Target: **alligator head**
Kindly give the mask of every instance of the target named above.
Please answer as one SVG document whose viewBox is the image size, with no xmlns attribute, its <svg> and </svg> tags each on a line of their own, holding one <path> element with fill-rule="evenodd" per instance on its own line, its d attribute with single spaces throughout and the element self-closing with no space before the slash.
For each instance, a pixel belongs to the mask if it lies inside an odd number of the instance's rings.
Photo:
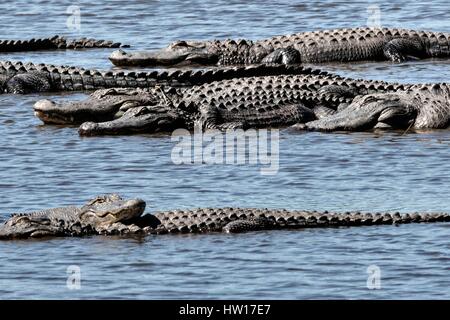
<svg viewBox="0 0 450 320">
<path fill-rule="evenodd" d="M 357 131 L 368 130 L 376 128 L 384 128 L 403 129 L 412 127 L 418 114 L 418 109 L 407 96 L 395 93 L 383 93 L 381 94 L 372 94 L 356 97 L 350 105 L 342 111 L 336 113 L 318 120 L 309 122 L 304 125 L 307 129 L 325 131 Z"/>
<path fill-rule="evenodd" d="M 89 224 L 93 226 L 105 225 L 109 225 L 114 223 L 127 221 L 141 216 L 144 212 L 146 205 L 145 201 L 138 198 L 134 199 L 126 200 L 116 194 L 109 194 L 111 195 L 98 196 L 90 201 L 82 207 L 79 216 L 80 221 L 84 224 Z"/>
<path fill-rule="evenodd" d="M 129 109 L 119 118 L 114 120 L 100 123 L 90 122 L 83 123 L 79 129 L 79 134 L 83 136 L 107 135 L 140 133 L 148 133 L 167 132 L 172 131 L 183 126 L 184 121 L 182 119 L 174 110 L 166 106 L 142 106 Z"/>
<path fill-rule="evenodd" d="M 139 89 L 133 90 L 117 88 L 119 89 L 107 89 L 99 90 L 90 95 L 88 99 L 82 101 L 58 103 L 46 99 L 36 102 L 34 106 L 35 116 L 47 124 L 80 124 L 87 121 L 101 122 L 113 120 L 118 117 L 130 108 L 143 105 L 150 105 L 155 103 L 155 96 L 148 91 Z"/>
<path fill-rule="evenodd" d="M 27 238 L 34 238 L 48 236 L 58 236 L 70 234 L 74 234 L 76 230 L 73 226 L 82 226 L 82 230 L 96 230 L 101 231 L 116 223 L 129 220 L 140 217 L 143 213 L 145 209 L 145 202 L 140 199 L 125 200 L 115 194 L 96 197 L 80 208 L 72 206 L 52 209 L 26 214 L 15 214 L 0 227 L 0 239 Z"/>
<path fill-rule="evenodd" d="M 15 215 L 8 219 L 4 224 L 0 226 L 0 240 L 9 239 L 35 238 L 47 236 L 58 236 L 64 234 L 64 229 L 60 225 L 54 224 L 50 218 L 44 215 L 31 215 Z M 73 207 L 73 211 L 78 208 Z"/>
<path fill-rule="evenodd" d="M 171 66 L 189 64 L 202 64 L 200 65 L 214 64 L 218 62 L 219 56 L 218 52 L 211 46 L 210 42 L 190 41 L 176 41 L 165 48 L 151 52 L 140 51 L 129 53 L 122 50 L 114 51 L 109 58 L 114 65 L 119 66 Z"/>
</svg>

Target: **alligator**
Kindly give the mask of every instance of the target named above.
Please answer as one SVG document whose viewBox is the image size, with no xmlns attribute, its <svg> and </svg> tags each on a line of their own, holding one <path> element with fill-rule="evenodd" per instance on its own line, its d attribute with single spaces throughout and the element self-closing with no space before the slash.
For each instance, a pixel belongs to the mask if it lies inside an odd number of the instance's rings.
<svg viewBox="0 0 450 320">
<path fill-rule="evenodd" d="M 209 130 L 214 129 L 284 127 L 296 124 L 312 123 L 338 116 L 345 111 L 349 114 L 356 103 L 355 97 L 386 93 L 408 92 L 415 89 L 419 85 L 393 83 L 371 80 L 356 80 L 301 66 L 285 66 L 297 70 L 297 74 L 291 75 L 264 76 L 222 80 L 184 88 L 170 88 L 130 89 L 120 88 L 100 90 L 92 94 L 87 100 L 72 102 L 56 102 L 44 99 L 37 102 L 34 107 L 35 115 L 47 124 L 82 125 L 78 128 L 80 135 L 93 135 L 170 132 L 178 128 Z M 395 125 L 395 114 L 383 112 L 384 122 Z M 432 110 L 439 107 L 433 103 L 435 96 L 425 108 Z M 430 127 L 436 126 L 430 121 Z"/>
<path fill-rule="evenodd" d="M 49 236 L 75 236 L 90 235 L 102 233 L 111 233 L 113 228 L 123 229 L 122 224 L 126 222 L 141 216 L 145 209 L 146 203 L 140 199 L 123 200 L 118 194 L 111 194 L 96 197 L 90 200 L 84 205 L 80 207 L 72 206 L 48 209 L 46 210 L 22 214 L 13 214 L 0 228 L 0 239 L 25 238 L 35 238 Z M 125 226 L 126 229 L 133 231 L 133 226 Z"/>
<path fill-rule="evenodd" d="M 352 103 L 344 110 L 324 118 L 295 126 L 300 129 L 304 129 L 326 131 L 358 131 L 374 129 L 378 128 L 383 129 L 389 128 L 409 130 L 414 129 L 425 129 L 429 128 L 438 129 L 447 129 L 450 125 L 450 84 L 443 83 L 439 84 L 419 85 L 407 90 L 388 93 L 382 93 L 370 94 L 356 97 Z"/>
<path fill-rule="evenodd" d="M 291 74 L 302 72 L 301 68 L 271 65 L 264 65 L 228 68 L 220 68 L 197 70 L 181 69 L 145 72 L 103 71 L 92 69 L 87 69 L 71 66 L 57 66 L 49 64 L 39 64 L 5 61 L 0 61 L 0 92 L 19 94 L 42 92 L 81 91 L 95 90 L 105 88 L 125 87 L 130 88 L 145 88 L 159 86 L 177 87 L 182 86 L 190 86 L 227 79 L 266 75 Z"/>
<path fill-rule="evenodd" d="M 242 40 L 177 41 L 162 49 L 155 51 L 146 51 L 126 52 L 122 50 L 115 50 L 109 58 L 115 66 L 153 66 L 196 65 L 227 65 L 269 63 L 293 64 L 298 63 L 310 63 L 389 60 L 399 62 L 409 59 L 441 58 L 450 56 L 450 33 L 437 32 L 390 28 L 350 28 L 297 33 L 290 35 L 284 35 L 256 41 Z"/>
<path fill-rule="evenodd" d="M 68 40 L 64 37 L 57 35 L 49 38 L 41 38 L 25 40 L 0 40 L 0 52 L 20 52 L 31 51 L 46 50 L 69 49 L 101 48 L 109 48 L 130 47 L 127 45 L 122 45 L 121 43 L 109 41 L 84 38 Z"/>
<path fill-rule="evenodd" d="M 15 214 L 0 227 L 0 240 L 66 236 L 105 235 L 140 234 L 210 233 L 215 232 L 235 233 L 252 231 L 286 229 L 296 229 L 326 227 L 360 226 L 433 222 L 450 222 L 450 214 L 446 213 L 372 213 L 350 212 L 343 213 L 308 211 L 303 210 L 291 211 L 283 209 L 235 208 L 201 208 L 190 210 L 174 210 L 143 214 L 146 205 L 145 201 L 138 199 L 125 200 L 118 195 L 114 194 L 95 197 L 82 207 L 63 207 L 25 214 Z"/>
</svg>

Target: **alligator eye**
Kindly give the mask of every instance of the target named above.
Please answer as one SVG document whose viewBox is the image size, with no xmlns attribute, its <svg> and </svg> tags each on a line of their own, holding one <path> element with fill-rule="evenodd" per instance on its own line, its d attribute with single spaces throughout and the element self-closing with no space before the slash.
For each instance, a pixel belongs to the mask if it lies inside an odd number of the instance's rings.
<svg viewBox="0 0 450 320">
<path fill-rule="evenodd" d="M 140 116 L 148 114 L 151 112 L 150 108 L 146 106 L 144 106 L 142 107 L 137 109 L 137 112 L 133 115 L 136 116 Z"/>
<path fill-rule="evenodd" d="M 187 41 L 177 41 L 171 44 L 173 45 L 170 46 L 174 47 L 178 46 L 182 47 L 186 47 L 189 45 L 185 42 Z"/>
<path fill-rule="evenodd" d="M 97 214 L 93 209 L 89 208 L 83 208 L 83 211 L 78 215 L 81 217 L 83 217 L 85 215 L 95 215 Z"/>
<path fill-rule="evenodd" d="M 12 225 L 15 225 L 23 222 L 28 223 L 30 220 L 31 219 L 27 216 L 20 216 L 18 217 L 12 221 Z"/>
<path fill-rule="evenodd" d="M 89 205 L 95 205 L 104 203 L 105 201 L 104 199 L 98 198 L 100 199 L 95 199 L 88 204 Z"/>
</svg>

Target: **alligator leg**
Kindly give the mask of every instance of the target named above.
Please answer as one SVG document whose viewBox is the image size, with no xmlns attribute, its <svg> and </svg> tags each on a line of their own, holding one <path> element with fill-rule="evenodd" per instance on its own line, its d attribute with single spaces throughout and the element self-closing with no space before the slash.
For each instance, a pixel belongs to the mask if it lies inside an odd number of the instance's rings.
<svg viewBox="0 0 450 320">
<path fill-rule="evenodd" d="M 265 57 L 261 62 L 267 64 L 286 64 L 284 65 L 300 63 L 301 59 L 299 51 L 295 49 L 292 47 L 288 47 L 284 48 L 276 49 Z"/>
<path fill-rule="evenodd" d="M 319 104 L 312 107 L 314 113 L 316 118 L 320 120 L 321 119 L 335 114 L 345 109 L 348 105 L 347 101 L 354 98 L 359 95 L 364 95 L 369 93 L 367 89 L 352 87 L 344 85 L 328 85 L 321 87 L 318 91 L 319 98 L 324 104 Z"/>
<path fill-rule="evenodd" d="M 204 105 L 200 107 L 200 117 L 196 120 L 194 125 L 196 129 L 198 129 L 202 131 L 210 129 L 226 130 L 227 129 L 244 129 L 246 125 L 245 125 L 244 121 L 231 121 L 225 122 L 221 115 L 219 111 L 215 106 L 208 105 Z"/>
<path fill-rule="evenodd" d="M 334 115 L 337 111 L 333 109 L 326 106 L 320 104 L 313 107 L 312 110 L 313 111 L 315 116 L 317 119 L 321 119 L 327 117 L 331 115 Z"/>
<path fill-rule="evenodd" d="M 231 222 L 226 225 L 221 230 L 226 233 L 238 233 L 252 231 L 276 229 L 277 227 L 276 223 L 272 220 L 265 217 L 254 217 L 246 219 L 239 219 Z"/>
<path fill-rule="evenodd" d="M 235 121 L 233 122 L 227 122 L 216 126 L 216 129 L 223 131 L 225 131 L 229 129 L 232 130 L 242 129 L 244 130 L 248 128 L 248 126 L 245 122 Z"/>
<path fill-rule="evenodd" d="M 235 129 L 262 128 L 277 127 L 281 127 L 298 123 L 304 123 L 316 119 L 313 111 L 300 103 L 292 103 L 270 102 L 267 101 L 263 104 L 256 105 L 250 102 L 237 107 L 233 106 L 228 109 L 222 104 L 222 108 L 209 105 L 204 105 L 199 108 L 200 115 L 195 124 L 196 128 L 204 130 L 211 129 L 220 129 L 218 130 Z"/>
<path fill-rule="evenodd" d="M 425 47 L 420 39 L 393 39 L 386 44 L 384 48 L 384 54 L 387 59 L 394 62 L 403 62 L 407 60 L 416 60 L 427 57 Z"/>
<path fill-rule="evenodd" d="M 199 109 L 200 113 L 199 117 L 194 122 L 194 126 L 196 130 L 205 131 L 203 130 L 214 129 L 219 129 L 219 126 L 222 121 L 219 111 L 215 106 L 207 105 L 202 105 Z"/>
<path fill-rule="evenodd" d="M 333 98 L 336 100 L 342 97 L 343 98 L 353 98 L 359 95 L 368 93 L 366 91 L 362 92 L 361 89 L 357 89 L 356 87 L 351 87 L 343 85 L 325 85 L 318 90 L 318 94 L 319 94 L 322 100 L 332 100 Z"/>
<path fill-rule="evenodd" d="M 143 229 L 138 226 L 134 224 L 130 224 L 130 225 L 119 222 L 114 223 L 109 225 L 107 224 L 99 226 L 98 225 L 95 229 L 99 234 L 106 235 L 116 235 L 133 234 L 137 234 L 142 233 L 145 231 Z"/>
</svg>

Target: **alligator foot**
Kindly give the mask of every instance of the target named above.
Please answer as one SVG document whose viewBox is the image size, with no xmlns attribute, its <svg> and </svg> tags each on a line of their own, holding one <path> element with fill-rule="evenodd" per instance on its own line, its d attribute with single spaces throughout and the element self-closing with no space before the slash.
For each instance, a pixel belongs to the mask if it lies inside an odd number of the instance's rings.
<svg viewBox="0 0 450 320">
<path fill-rule="evenodd" d="M 301 57 L 299 51 L 295 49 L 292 47 L 285 47 L 287 48 L 282 48 L 274 50 L 274 51 L 266 56 L 261 62 L 261 63 L 268 64 L 286 64 L 284 65 L 300 63 L 301 61 Z"/>
<path fill-rule="evenodd" d="M 238 106 L 232 106 L 228 108 L 222 105 L 222 108 L 208 105 L 202 105 L 199 109 L 200 112 L 199 117 L 196 121 L 196 127 L 202 130 L 215 129 L 223 130 L 230 129 L 264 128 L 273 127 L 281 127 L 300 122 L 301 123 L 307 122 L 316 119 L 313 111 L 305 106 L 301 103 L 267 103 L 266 105 L 249 103 L 243 103 Z"/>
<path fill-rule="evenodd" d="M 418 39 L 393 39 L 386 44 L 383 51 L 386 58 L 391 61 L 396 62 L 403 62 L 407 60 L 417 60 L 426 57 L 426 50 L 422 42 Z"/>
<path fill-rule="evenodd" d="M 242 219 L 236 220 L 229 223 L 223 227 L 222 231 L 226 233 L 239 233 L 253 231 L 268 230 L 277 228 L 276 223 L 272 220 L 265 217 L 254 217 L 256 218 Z"/>
</svg>

